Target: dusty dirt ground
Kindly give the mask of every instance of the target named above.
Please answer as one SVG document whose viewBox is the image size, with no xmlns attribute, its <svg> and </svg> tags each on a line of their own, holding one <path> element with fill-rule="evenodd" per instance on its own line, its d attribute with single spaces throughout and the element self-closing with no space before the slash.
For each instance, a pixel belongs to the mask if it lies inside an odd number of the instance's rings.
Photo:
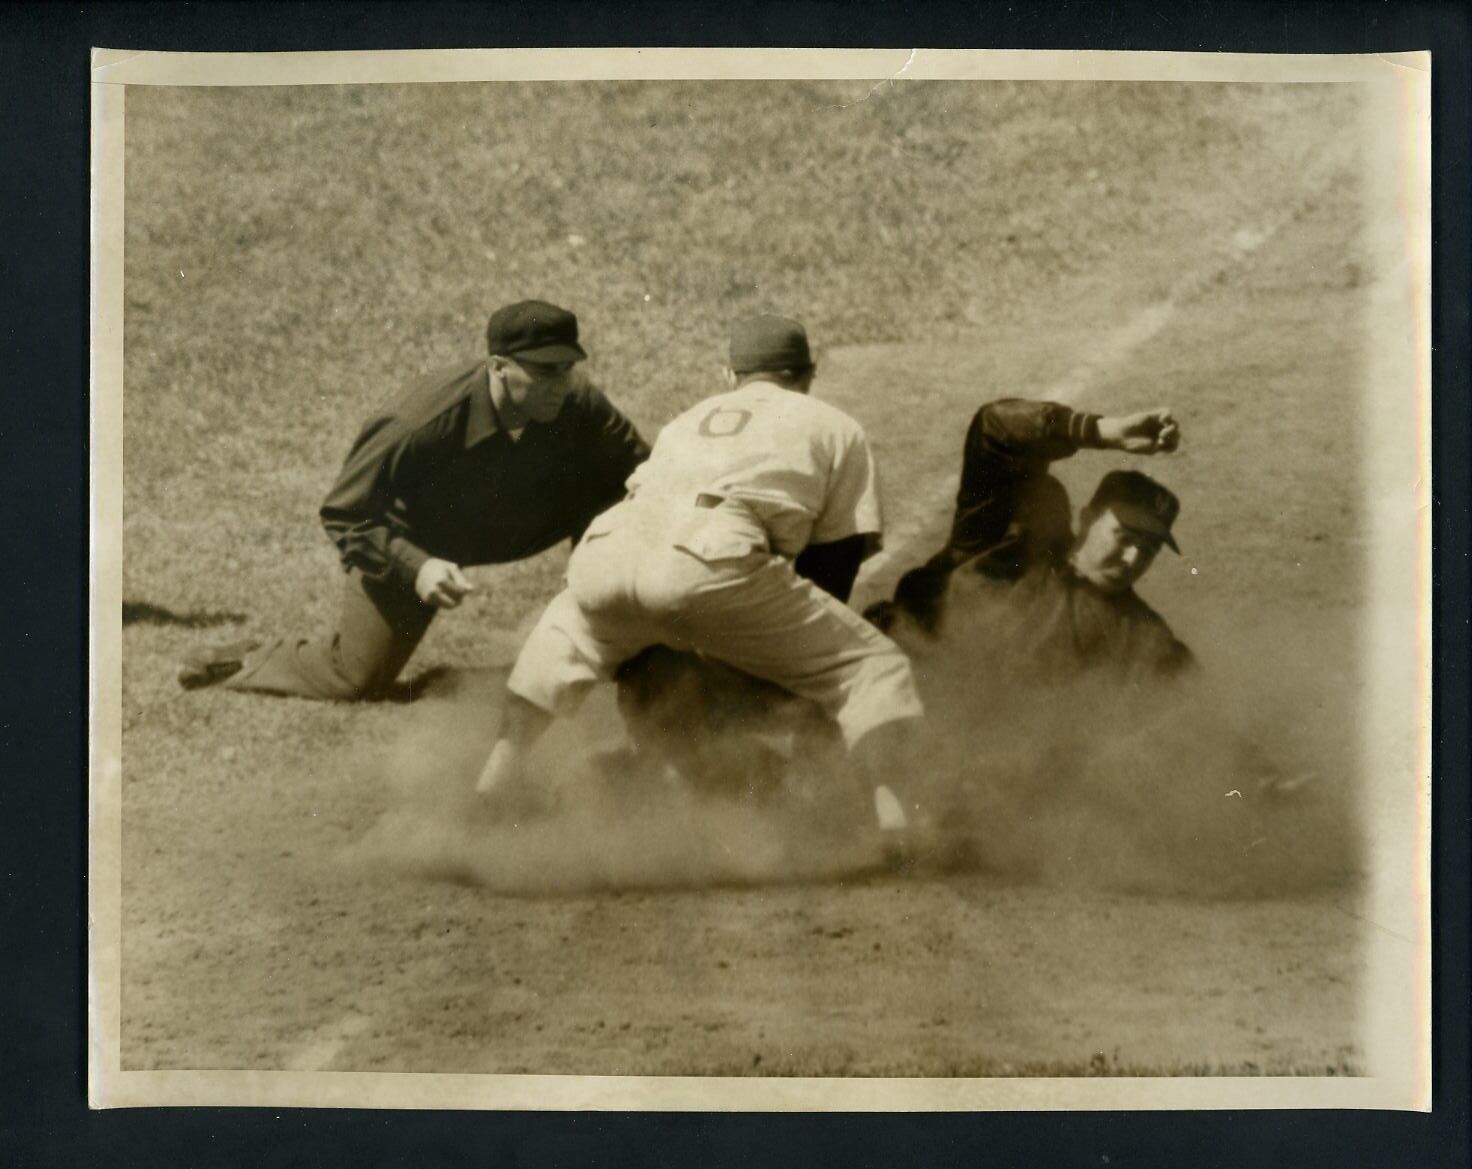
<svg viewBox="0 0 1472 1169">
<path fill-rule="evenodd" d="M 633 1074 L 894 1075 L 1353 1073 L 1363 1070 L 1361 885 L 1351 827 L 1361 524 L 1356 482 L 1359 325 L 1370 275 L 1352 230 L 1361 213 L 1353 157 L 1316 132 L 1314 118 L 1345 118 L 1334 102 L 1318 98 L 1296 141 L 1280 126 L 1275 157 L 1230 185 L 1199 175 L 1201 190 L 1080 270 L 1061 269 L 1020 302 L 984 291 L 945 339 L 844 344 L 827 353 L 816 390 L 861 418 L 878 446 L 895 538 L 863 585 L 871 596 L 931 548 L 946 517 L 965 422 L 981 400 L 1006 394 L 1064 397 L 1096 410 L 1169 403 L 1184 421 L 1183 453 L 1149 467 L 1182 496 L 1181 558 L 1163 556 L 1140 590 L 1172 623 L 1269 747 L 1335 763 L 1306 800 L 1268 810 L 1227 792 L 1248 787 L 1205 737 L 1179 736 L 1137 789 L 1058 820 L 998 820 L 993 842 L 1027 840 L 1031 864 L 1002 847 L 987 864 L 901 876 L 878 869 L 871 843 L 810 838 L 775 810 L 667 794 L 622 803 L 597 789 L 577 760 L 617 728 L 605 694 L 546 753 L 569 796 L 563 813 L 518 831 L 477 827 L 463 792 L 493 727 L 496 687 L 536 593 L 453 644 L 437 627 L 413 667 L 432 671 L 411 704 L 345 708 L 171 689 L 168 662 L 197 639 L 238 636 L 252 587 L 206 611 L 192 580 L 167 604 L 155 544 L 211 527 L 206 498 L 172 504 L 144 465 L 155 415 L 130 415 L 131 597 L 126 653 L 122 1050 L 124 1067 Z M 1083 453 L 1062 471 L 1076 498 L 1118 457 Z M 283 557 L 307 564 L 312 488 L 292 533 L 280 535 Z"/>
</svg>

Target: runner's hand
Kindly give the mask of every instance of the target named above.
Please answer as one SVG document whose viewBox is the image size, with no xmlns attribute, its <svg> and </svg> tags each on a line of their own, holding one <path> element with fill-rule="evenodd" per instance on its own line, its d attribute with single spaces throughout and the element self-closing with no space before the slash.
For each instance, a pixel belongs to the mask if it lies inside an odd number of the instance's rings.
<svg viewBox="0 0 1472 1169">
<path fill-rule="evenodd" d="M 1159 408 L 1129 415 L 1105 417 L 1099 420 L 1099 433 L 1102 445 L 1108 448 L 1136 454 L 1168 453 L 1177 449 L 1180 439 L 1179 425 L 1168 408 Z"/>
</svg>

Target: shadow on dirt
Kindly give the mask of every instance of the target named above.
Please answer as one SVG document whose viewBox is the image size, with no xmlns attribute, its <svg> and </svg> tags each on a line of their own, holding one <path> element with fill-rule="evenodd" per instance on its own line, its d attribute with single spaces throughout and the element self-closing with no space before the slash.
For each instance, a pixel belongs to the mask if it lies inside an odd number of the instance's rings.
<svg viewBox="0 0 1472 1169">
<path fill-rule="evenodd" d="M 208 611 L 188 613 L 177 613 L 165 607 L 146 602 L 124 600 L 122 608 L 122 623 L 124 627 L 136 624 L 170 626 L 194 629 L 203 629 L 243 623 L 247 620 L 246 615 L 228 611 Z"/>
</svg>

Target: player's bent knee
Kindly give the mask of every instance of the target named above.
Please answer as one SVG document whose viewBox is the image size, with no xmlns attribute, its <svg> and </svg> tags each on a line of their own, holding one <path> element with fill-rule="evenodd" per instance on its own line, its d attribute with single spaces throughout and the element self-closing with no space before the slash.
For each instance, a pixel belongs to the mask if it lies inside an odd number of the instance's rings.
<svg viewBox="0 0 1472 1169">
<path fill-rule="evenodd" d="M 868 656 L 859 663 L 845 688 L 842 706 L 834 713 L 847 743 L 851 747 L 867 734 L 885 724 L 923 717 L 924 709 L 917 691 L 909 659 L 896 647 L 889 651 Z"/>
<path fill-rule="evenodd" d="M 397 663 L 388 663 L 373 657 L 358 658 L 340 653 L 336 655 L 331 681 L 332 698 L 343 701 L 369 701 L 385 697 L 391 690 L 401 670 Z"/>
<path fill-rule="evenodd" d="M 397 672 L 389 674 L 385 671 L 374 672 L 370 671 L 358 674 L 342 676 L 339 680 L 339 686 L 333 697 L 342 701 L 359 701 L 370 702 L 391 697 L 394 692 L 394 684 L 397 679 Z"/>
</svg>

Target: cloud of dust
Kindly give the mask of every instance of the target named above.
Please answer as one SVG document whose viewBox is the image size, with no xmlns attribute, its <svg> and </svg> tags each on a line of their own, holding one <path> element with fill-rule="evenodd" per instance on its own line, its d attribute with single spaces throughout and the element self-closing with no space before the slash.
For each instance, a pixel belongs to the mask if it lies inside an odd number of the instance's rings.
<svg viewBox="0 0 1472 1169">
<path fill-rule="evenodd" d="M 938 643 L 921 652 L 927 714 L 895 787 L 922 800 L 939 820 L 941 848 L 920 869 L 974 867 L 1005 880 L 1203 897 L 1262 897 L 1342 884 L 1360 871 L 1354 649 L 1339 618 L 1265 620 L 1191 632 L 1201 668 L 1195 678 L 1144 688 L 1091 675 L 1062 686 L 1010 676 L 966 644 Z M 489 684 L 418 701 L 404 736 L 375 762 L 393 795 L 389 810 L 357 846 L 358 857 L 375 866 L 522 895 L 840 879 L 871 873 L 883 864 L 879 842 L 842 762 L 821 744 L 799 757 L 781 792 L 757 800 L 667 779 L 653 770 L 595 763 L 618 723 L 598 728 L 582 717 L 557 724 L 535 758 L 535 780 L 554 805 L 548 813 L 513 824 L 487 824 L 472 787 L 490 747 L 497 691 Z M 726 771 L 750 775 L 757 746 L 750 725 L 720 741 Z M 1310 782 L 1276 794 L 1270 784 L 1307 777 Z M 1337 666 L 1325 646 L 1339 646 L 1346 660 Z M 683 724 L 696 727 L 704 716 L 695 708 Z"/>
<path fill-rule="evenodd" d="M 391 806 L 354 849 L 357 862 L 427 878 L 481 885 L 506 894 L 553 895 L 604 889 L 670 888 L 834 880 L 875 870 L 883 859 L 873 834 L 851 831 L 812 792 L 828 783 L 843 784 L 843 778 L 827 768 L 811 770 L 801 788 L 754 800 L 712 793 L 619 760 L 600 767 L 596 757 L 618 741 L 580 717 L 556 724 L 533 756 L 533 779 L 551 807 L 518 823 L 489 823 L 472 789 L 491 747 L 497 695 L 488 688 L 428 697 L 415 704 L 415 719 L 404 735 L 374 763 L 392 794 Z"/>
<path fill-rule="evenodd" d="M 1299 892 L 1349 881 L 1363 866 L 1356 814 L 1359 780 L 1356 722 L 1360 694 L 1342 613 L 1272 618 L 1256 612 L 1252 621 L 1192 631 L 1199 672 L 1183 679 L 1145 684 L 1122 683 L 1094 672 L 1062 685 L 996 671 L 969 646 L 939 642 L 924 656 L 931 782 L 941 789 L 930 796 L 973 844 L 975 860 L 988 871 L 1043 883 L 1214 897 L 1256 897 Z"/>
</svg>

